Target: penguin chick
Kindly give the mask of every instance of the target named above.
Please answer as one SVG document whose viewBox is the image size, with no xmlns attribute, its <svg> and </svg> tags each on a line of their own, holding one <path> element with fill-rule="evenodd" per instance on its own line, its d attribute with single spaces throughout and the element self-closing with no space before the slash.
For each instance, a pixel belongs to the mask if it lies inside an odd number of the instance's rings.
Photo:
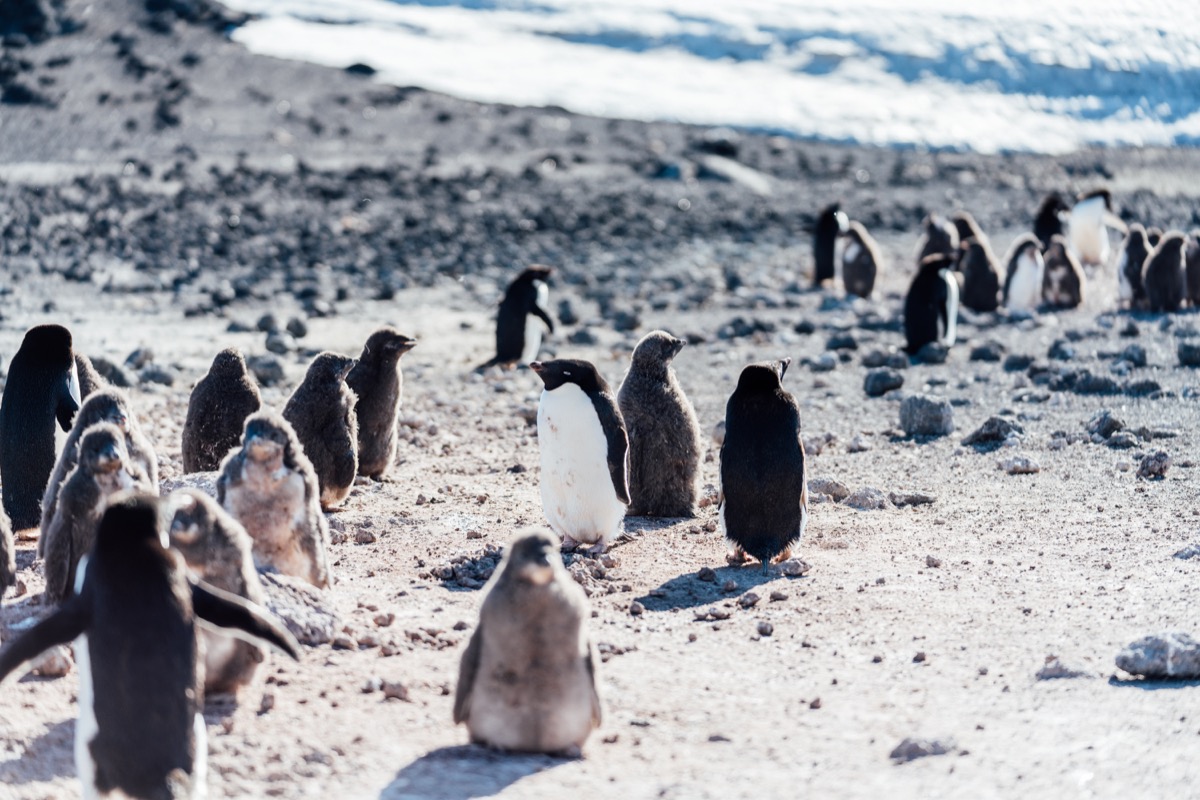
<svg viewBox="0 0 1200 800">
<path fill-rule="evenodd" d="M 917 263 L 921 265 L 928 256 L 936 254 L 944 255 L 950 259 L 952 264 L 957 255 L 959 244 L 958 232 L 954 225 L 944 220 L 936 213 L 930 213 L 922 223 L 923 231 L 919 244 L 918 251 Z"/>
<path fill-rule="evenodd" d="M 1051 240 L 1055 235 L 1061 235 L 1065 233 L 1064 222 L 1070 210 L 1059 193 L 1054 192 L 1047 195 L 1043 200 L 1036 213 L 1032 232 L 1042 248 L 1048 247 Z"/>
<path fill-rule="evenodd" d="M 417 341 L 400 333 L 392 327 L 383 327 L 372 333 L 368 339 L 358 360 L 347 376 L 346 383 L 357 397 L 355 412 L 358 428 L 358 474 L 380 479 L 395 460 L 397 440 L 396 427 L 403 394 L 403 380 L 400 364 L 401 356 L 417 346 Z"/>
<path fill-rule="evenodd" d="M 16 578 L 15 548 L 11 524 L 6 513 L 0 507 L 0 598 L 2 598 L 8 587 L 15 585 Z"/>
<path fill-rule="evenodd" d="M 1118 297 L 1132 309 L 1144 309 L 1148 304 L 1142 280 L 1142 272 L 1149 252 L 1152 248 L 1148 241 L 1146 229 L 1140 223 L 1134 223 L 1129 226 L 1126 237 L 1122 244 L 1117 266 L 1118 280 Z"/>
<path fill-rule="evenodd" d="M 137 489 L 144 491 L 154 491 L 141 468 L 132 462 L 126 447 L 124 433 L 113 423 L 101 422 L 90 426 L 83 434 L 78 445 L 78 462 L 67 476 L 60 489 L 55 512 L 45 532 L 44 569 L 46 578 L 45 595 L 47 604 L 58 604 L 66 598 L 74 585 L 77 567 L 81 559 L 91 549 L 97 525 L 112 495 L 124 490 Z"/>
<path fill-rule="evenodd" d="M 28 330 L 17 353 L 12 357 L 0 406 L 0 491 L 5 509 L 15 531 L 36 527 L 40 520 L 40 502 L 55 464 L 56 448 L 54 427 L 56 420 L 63 431 L 68 431 L 81 402 L 70 331 L 59 325 L 41 325 Z"/>
<path fill-rule="evenodd" d="M 990 253 L 990 241 L 971 213 L 965 210 L 960 210 L 950 215 L 950 221 L 954 226 L 958 236 L 959 247 L 962 248 L 968 239 L 973 239 L 988 248 Z"/>
<path fill-rule="evenodd" d="M 594 545 L 587 552 L 594 554 L 602 553 L 616 536 L 630 499 L 627 487 L 626 461 L 628 438 L 622 417 L 607 384 L 590 362 L 560 359 L 529 364 L 544 383 L 538 409 L 537 424 L 541 466 L 540 490 L 544 511 L 551 526 L 563 539 L 563 549 L 570 549 L 582 543 Z"/>
<path fill-rule="evenodd" d="M 328 524 L 320 508 L 318 479 L 290 424 L 275 412 L 263 410 L 247 418 L 241 447 L 228 455 L 222 465 L 217 484 L 217 500 L 245 529 L 251 538 L 253 558 L 257 567 L 274 569 L 281 573 L 307 580 L 320 589 L 331 583 L 326 555 L 329 542 Z"/>
<path fill-rule="evenodd" d="M 357 399 L 346 383 L 346 376 L 355 364 L 355 359 L 331 352 L 321 352 L 312 362 L 303 381 L 292 394 L 283 411 L 283 416 L 293 428 L 315 472 L 320 488 L 320 503 L 323 509 L 340 504 L 349 493 L 358 469 L 358 426 L 355 408 Z"/>
<path fill-rule="evenodd" d="M 1143 270 L 1142 280 L 1147 297 L 1149 310 L 1153 312 L 1174 312 L 1178 310 L 1186 298 L 1186 255 L 1187 237 L 1180 231 L 1171 231 L 1163 235 L 1159 243 L 1148 255 Z"/>
<path fill-rule="evenodd" d="M 158 491 L 158 468 L 157 455 L 151 443 L 143 433 L 132 410 L 128 397 L 120 389 L 105 387 L 90 394 L 84 402 L 66 439 L 53 473 L 47 484 L 42 502 L 41 533 L 38 544 L 38 555 L 44 556 L 47 531 L 56 511 L 59 491 L 67 476 L 77 463 L 80 437 L 92 426 L 101 422 L 113 423 L 122 431 L 129 460 L 140 469 L 152 491 Z"/>
<path fill-rule="evenodd" d="M 925 257 L 911 283 L 905 299 L 904 320 L 906 339 L 906 352 L 915 356 L 927 343 L 938 342 L 950 346 L 955 343 L 959 296 L 959 288 L 957 280 L 952 273 L 954 260 L 940 253 Z"/>
<path fill-rule="evenodd" d="M 236 630 L 298 659 L 297 641 L 266 610 L 188 578 L 180 556 L 169 549 L 157 498 L 146 495 L 117 496 L 100 521 L 92 551 L 81 560 L 73 594 L 48 616 L 0 650 L 0 680 L 48 648 L 73 642 L 79 672 L 78 719 L 75 728 L 75 760 L 84 798 L 202 798 L 206 796 L 207 751 L 202 689 L 197 676 L 197 622 Z"/>
<path fill-rule="evenodd" d="M 261 399 L 257 383 L 249 371 L 242 353 L 237 348 L 227 348 L 216 355 L 207 374 L 196 384 L 190 396 L 182 436 L 182 460 L 184 473 L 215 471 L 228 452 L 238 446 L 246 418 L 261 408 Z"/>
<path fill-rule="evenodd" d="M 170 543 L 183 557 L 191 574 L 199 581 L 260 606 L 265 602 L 264 592 L 253 562 L 251 540 L 245 529 L 210 496 L 196 489 L 182 489 L 171 493 L 169 505 L 172 515 L 169 531 Z M 203 629 L 205 694 L 236 694 L 240 688 L 249 684 L 265 654 L 253 644 L 217 631 Z"/>
<path fill-rule="evenodd" d="M 540 324 L 529 317 L 535 317 L 543 323 L 549 333 L 554 334 L 554 321 L 548 309 L 549 297 L 547 281 L 552 273 L 552 267 L 541 265 L 533 265 L 525 270 L 509 284 L 499 307 L 496 324 L 496 355 L 479 369 L 496 365 L 511 366 L 519 362 L 526 363 L 536 358 L 541 345 L 543 333 Z"/>
<path fill-rule="evenodd" d="M 1066 237 L 1054 236 L 1044 254 L 1043 300 L 1050 305 L 1061 308 L 1076 308 L 1083 303 L 1086 284 L 1086 278 L 1078 261 L 1071 252 Z"/>
<path fill-rule="evenodd" d="M 98 373 L 89 357 L 82 353 L 74 353 L 74 358 L 79 385 L 79 389 L 81 400 L 85 400 L 95 392 L 109 387 L 108 382 Z"/>
<path fill-rule="evenodd" d="M 973 311 L 982 312 L 993 312 L 998 307 L 1000 286 L 999 276 L 994 255 L 987 244 L 972 238 L 962 241 L 961 252 L 958 263 L 963 277 L 963 285 L 961 295 L 962 304 Z"/>
<path fill-rule="evenodd" d="M 849 223 L 842 255 L 842 269 L 843 283 L 847 294 L 867 298 L 871 296 L 882 261 L 877 244 L 863 225 L 855 220 Z"/>
<path fill-rule="evenodd" d="M 588 604 L 583 592 L 566 571 L 556 551 L 557 542 L 550 532 L 537 531 L 520 536 L 509 546 L 485 593 L 478 624 L 461 659 L 453 713 L 454 722 L 466 724 L 473 743 L 504 750 L 576 754 L 602 720 L 602 707 L 596 684 L 596 654 L 587 634 Z"/>
<path fill-rule="evenodd" d="M 701 431 L 694 409 L 680 386 L 671 362 L 685 345 L 685 341 L 660 330 L 646 334 L 634 349 L 629 370 L 618 391 L 618 405 L 628 436 L 628 487 L 631 500 L 628 516 L 694 517 L 697 510 L 699 466 L 702 450 Z"/>
<path fill-rule="evenodd" d="M 768 563 L 789 559 L 792 547 L 802 538 L 807 522 L 807 489 L 805 460 L 799 408 L 793 396 L 782 388 L 781 380 L 791 360 L 784 360 L 752 364 L 744 368 L 726 409 L 726 436 L 720 455 L 720 475 L 721 499 L 719 510 L 721 529 L 733 547 L 729 557 L 730 563 L 742 563 L 748 554 L 761 561 L 765 573 Z"/>
<path fill-rule="evenodd" d="M 1040 243 L 1033 235 L 1026 234 L 1015 241 L 1011 247 L 1006 261 L 1007 265 L 1003 294 L 1003 304 L 1009 311 L 1034 311 L 1038 306 L 1041 299 L 1045 265 Z"/>
<path fill-rule="evenodd" d="M 814 263 L 813 287 L 818 287 L 835 278 L 836 254 L 838 238 L 846 232 L 848 223 L 847 216 L 840 209 L 840 204 L 835 202 L 821 210 L 815 226 L 813 243 Z"/>
<path fill-rule="evenodd" d="M 1127 226 L 1113 212 L 1112 194 L 1104 188 L 1081 194 L 1070 213 L 1068 230 L 1070 246 L 1081 263 L 1085 265 L 1100 266 L 1107 264 L 1110 252 L 1108 229 L 1113 228 L 1123 233 L 1127 232 Z"/>
</svg>

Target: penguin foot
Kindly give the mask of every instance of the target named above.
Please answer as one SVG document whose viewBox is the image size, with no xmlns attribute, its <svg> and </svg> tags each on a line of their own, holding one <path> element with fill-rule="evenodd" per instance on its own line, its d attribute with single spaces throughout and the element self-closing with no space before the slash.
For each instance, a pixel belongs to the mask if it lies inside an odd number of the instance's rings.
<svg viewBox="0 0 1200 800">
<path fill-rule="evenodd" d="M 770 560 L 770 564 L 778 564 L 791 558 L 791 547 L 787 547 Z"/>
<path fill-rule="evenodd" d="M 365 486 L 370 485 L 371 481 L 370 477 L 363 475 L 359 475 L 355 477 L 354 484 L 356 486 Z"/>
<path fill-rule="evenodd" d="M 726 557 L 726 560 L 728 564 L 736 566 L 744 564 L 748 559 L 747 555 L 741 547 L 736 546 L 729 551 Z"/>
<path fill-rule="evenodd" d="M 572 551 L 581 544 L 568 535 L 564 535 L 561 546 L 561 550 L 565 552 Z"/>
<path fill-rule="evenodd" d="M 607 545 L 602 539 L 594 545 L 583 552 L 590 556 L 597 556 L 603 554 L 607 549 Z"/>
</svg>

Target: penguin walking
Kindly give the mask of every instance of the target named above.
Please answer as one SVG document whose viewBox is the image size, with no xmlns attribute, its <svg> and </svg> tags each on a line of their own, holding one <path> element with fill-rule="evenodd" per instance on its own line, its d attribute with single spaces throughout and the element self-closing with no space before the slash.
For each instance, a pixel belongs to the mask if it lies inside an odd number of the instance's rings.
<svg viewBox="0 0 1200 800">
<path fill-rule="evenodd" d="M 1070 246 L 1081 263 L 1086 266 L 1102 266 L 1108 263 L 1110 248 L 1108 231 L 1110 227 L 1124 233 L 1128 230 L 1124 222 L 1114 214 L 1112 196 L 1109 190 L 1101 188 L 1080 195 L 1068 218 L 1068 229 Z M 1048 240 L 1042 243 L 1048 246 Z"/>
<path fill-rule="evenodd" d="M 1032 232 L 1042 248 L 1048 247 L 1050 242 L 1055 235 L 1063 235 L 1065 231 L 1064 223 L 1069 214 L 1069 209 L 1060 194 L 1053 191 L 1044 198 L 1036 213 Z"/>
<path fill-rule="evenodd" d="M 847 231 L 848 221 L 846 214 L 840 210 L 840 203 L 835 202 L 822 209 L 816 221 L 813 243 L 814 263 L 813 286 L 817 288 L 835 279 L 836 254 L 839 237 Z"/>
<path fill-rule="evenodd" d="M 1152 247 L 1148 241 L 1146 229 L 1139 223 L 1133 223 L 1128 228 L 1126 237 L 1122 244 L 1117 264 L 1118 282 L 1118 297 L 1132 309 L 1145 308 L 1148 304 L 1142 280 L 1142 272 L 1147 258 Z"/>
<path fill-rule="evenodd" d="M 873 238 L 863 225 L 856 221 L 851 221 L 845 235 L 845 241 L 842 253 L 842 270 L 843 284 L 847 294 L 867 298 L 871 296 L 882 262 L 878 246 Z"/>
<path fill-rule="evenodd" d="M 1045 263 L 1040 241 L 1030 234 L 1026 234 L 1015 241 L 1011 247 L 1007 260 L 1006 275 L 1003 290 L 1003 305 L 1010 311 L 1034 311 L 1040 303 L 1044 281 Z"/>
<path fill-rule="evenodd" d="M 1153 312 L 1175 312 L 1180 308 L 1187 296 L 1186 264 L 1187 237 L 1180 231 L 1171 231 L 1163 235 L 1159 243 L 1149 254 L 1144 265 L 1142 279 L 1147 298 L 1149 310 Z"/>
<path fill-rule="evenodd" d="M 265 605 L 265 595 L 253 561 L 251 540 L 245 529 L 210 496 L 196 489 L 180 489 L 170 495 L 168 506 L 172 514 L 169 530 L 170 545 L 182 555 L 189 571 L 197 580 L 259 606 Z M 262 650 L 253 644 L 218 631 L 202 630 L 205 694 L 237 695 L 239 689 L 251 683 L 259 664 L 265 659 Z"/>
<path fill-rule="evenodd" d="M 596 684 L 597 655 L 588 635 L 587 624 L 590 615 L 585 595 L 563 566 L 554 536 L 545 530 L 519 536 L 508 548 L 485 593 L 478 624 L 461 658 L 453 712 L 454 723 L 465 723 L 473 743 L 504 750 L 577 755 L 592 731 L 602 723 L 602 706 Z"/>
<path fill-rule="evenodd" d="M 549 311 L 549 296 L 548 281 L 553 268 L 543 265 L 533 265 L 526 269 L 509 284 L 498 310 L 496 326 L 496 353 L 494 357 L 482 365 L 480 369 L 498 365 L 510 367 L 518 363 L 528 363 L 536 358 L 541 346 L 543 335 L 541 326 L 529 317 L 535 317 L 543 323 L 550 334 L 555 333 L 554 321 Z"/>
<path fill-rule="evenodd" d="M 329 540 L 328 524 L 319 502 L 320 492 L 317 477 L 290 424 L 275 412 L 263 409 L 247 419 L 241 448 L 230 453 L 223 462 L 217 484 L 217 500 L 245 529 L 251 538 L 255 565 L 306 580 L 318 588 L 326 588 L 331 581 L 327 559 Z"/>
<path fill-rule="evenodd" d="M 904 320 L 906 339 L 906 352 L 915 356 L 925 345 L 935 342 L 950 346 L 955 343 L 959 298 L 959 288 L 957 280 L 953 273 L 953 259 L 941 254 L 934 254 L 924 259 L 912 281 L 905 299 Z"/>
<path fill-rule="evenodd" d="M 22 530 L 38 526 L 40 519 L 40 502 L 55 464 L 56 450 L 54 426 L 56 420 L 63 431 L 68 431 L 81 403 L 71 333 L 60 325 L 41 325 L 28 330 L 17 353 L 12 357 L 0 407 L 0 488 L 4 507 L 15 530 Z"/>
<path fill-rule="evenodd" d="M 4 596 L 5 591 L 16 583 L 16 577 L 15 548 L 12 529 L 6 513 L 0 507 L 0 598 Z"/>
<path fill-rule="evenodd" d="M 198 582 L 189 581 L 179 555 L 169 549 L 155 497 L 128 494 L 114 501 L 100 522 L 94 547 L 80 565 L 73 593 L 54 612 L 0 651 L 0 680 L 48 648 L 72 642 L 79 671 L 78 716 L 75 731 L 75 762 L 84 797 L 183 798 L 198 800 L 206 795 L 207 750 L 202 687 L 197 671 L 197 622 L 239 631 L 298 659 L 300 650 L 294 638 L 266 610 Z"/>
<path fill-rule="evenodd" d="M 733 546 L 728 561 L 742 564 L 748 555 L 758 560 L 766 571 L 768 564 L 789 559 L 792 547 L 802 538 L 807 522 L 807 492 L 806 469 L 799 408 L 795 398 L 782 388 L 781 381 L 791 359 L 756 363 L 743 368 L 737 386 L 727 404 L 725 438 L 720 454 L 720 522 L 723 533 Z"/>
<path fill-rule="evenodd" d="M 283 416 L 293 428 L 316 474 L 320 489 L 321 508 L 329 508 L 339 504 L 348 496 L 358 470 L 358 424 L 355 409 L 357 399 L 346 383 L 346 378 L 355 363 L 354 359 L 331 352 L 321 352 L 312 362 L 303 381 L 295 390 L 284 407 Z"/>
<path fill-rule="evenodd" d="M 957 256 L 959 245 L 959 236 L 955 225 L 945 220 L 938 213 L 932 213 L 925 218 L 922 224 L 923 232 L 919 241 L 917 261 L 918 265 L 922 264 L 929 255 L 943 255 L 950 259 L 951 268 Z"/>
<path fill-rule="evenodd" d="M 963 305 L 976 312 L 991 312 L 996 310 L 999 302 L 1000 282 L 995 257 L 987 243 L 970 237 L 962 242 L 958 265 L 964 280 L 960 298 Z"/>
<path fill-rule="evenodd" d="M 346 383 L 357 398 L 355 412 L 358 428 L 358 474 L 380 480 L 395 460 L 397 441 L 396 425 L 403 394 L 403 379 L 400 367 L 400 358 L 417 345 L 417 341 L 400 333 L 394 328 L 385 326 L 372 333 L 368 339 L 357 362 L 347 375 Z"/>
<path fill-rule="evenodd" d="M 79 389 L 81 400 L 86 400 L 92 393 L 110 387 L 106 380 L 98 373 L 89 357 L 82 353 L 75 352 L 74 358 L 79 385 Z"/>
<path fill-rule="evenodd" d="M 631 500 L 627 516 L 694 517 L 697 509 L 699 466 L 703 449 L 701 431 L 694 409 L 680 386 L 671 362 L 687 343 L 659 329 L 648 334 L 634 347 L 630 367 L 617 393 L 618 406 L 628 435 L 628 489 Z"/>
<path fill-rule="evenodd" d="M 1200 230 L 1195 230 L 1189 235 L 1185 249 L 1186 279 L 1188 301 L 1193 308 L 1200 307 Z"/>
<path fill-rule="evenodd" d="M 57 509 L 58 495 L 62 485 L 78 461 L 80 440 L 83 434 L 95 424 L 103 422 L 114 424 L 122 431 L 127 454 L 131 463 L 140 469 L 151 491 L 158 491 L 158 461 L 153 446 L 142 431 L 132 410 L 128 397 L 118 389 L 107 386 L 88 395 L 78 413 L 67 437 L 42 499 L 41 534 L 38 543 L 38 556 L 45 556 L 45 543 L 48 529 Z"/>
<path fill-rule="evenodd" d="M 248 368 L 242 353 L 237 348 L 226 348 L 216 355 L 207 374 L 196 384 L 190 396 L 181 441 L 184 474 L 216 470 L 228 452 L 238 446 L 246 418 L 260 409 L 261 403 L 259 388 Z"/>
<path fill-rule="evenodd" d="M 1046 303 L 1057 308 L 1077 308 L 1083 303 L 1086 284 L 1086 278 L 1080 264 L 1071 251 L 1065 237 L 1054 236 L 1044 254 L 1044 267 L 1043 298 Z"/>
<path fill-rule="evenodd" d="M 627 487 L 626 461 L 628 440 L 622 416 L 607 384 L 590 362 L 560 359 L 544 362 L 534 362 L 529 365 L 545 384 L 538 406 L 537 424 L 541 466 L 540 491 L 544 510 L 551 527 L 562 537 L 564 550 L 583 544 L 594 545 L 586 551 L 592 555 L 604 552 L 616 536 L 630 499 Z"/>
<path fill-rule="evenodd" d="M 110 423 L 102 422 L 90 426 L 80 439 L 78 447 L 78 461 L 61 486 L 54 514 L 46 528 L 43 539 L 44 569 L 46 578 L 45 595 L 48 604 L 59 603 L 69 595 L 80 560 L 91 548 L 97 525 L 111 497 L 118 492 L 136 488 L 143 491 L 155 491 L 140 467 L 130 460 L 122 430 Z"/>
</svg>

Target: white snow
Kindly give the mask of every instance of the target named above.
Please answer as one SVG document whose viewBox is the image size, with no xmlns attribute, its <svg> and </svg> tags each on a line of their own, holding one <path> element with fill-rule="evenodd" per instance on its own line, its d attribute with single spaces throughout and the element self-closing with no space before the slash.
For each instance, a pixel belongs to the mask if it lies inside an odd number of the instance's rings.
<svg viewBox="0 0 1200 800">
<path fill-rule="evenodd" d="M 234 31 L 232 37 L 256 52 L 342 67 L 361 61 L 374 67 L 386 83 L 417 86 L 469 99 L 535 106 L 560 106 L 572 111 L 609 117 L 729 125 L 809 137 L 877 144 L 1001 151 L 1065 152 L 1087 145 L 1200 145 L 1200 11 L 1193 0 L 1087 0 L 1023 0 L 970 4 L 937 0 L 415 0 L 223 0 L 230 6 L 262 17 Z"/>
</svg>

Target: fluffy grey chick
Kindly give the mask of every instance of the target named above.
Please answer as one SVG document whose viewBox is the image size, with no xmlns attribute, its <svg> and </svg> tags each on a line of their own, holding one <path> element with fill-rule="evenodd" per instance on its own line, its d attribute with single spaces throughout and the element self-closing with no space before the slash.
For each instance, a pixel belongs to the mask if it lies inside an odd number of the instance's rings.
<svg viewBox="0 0 1200 800">
<path fill-rule="evenodd" d="M 263 410 L 247 418 L 241 447 L 228 455 L 222 465 L 217 484 L 217 501 L 245 528 L 252 541 L 252 553 L 256 565 L 306 580 L 321 589 L 330 584 L 327 554 L 329 539 L 327 522 L 320 508 L 317 477 L 290 424 L 274 411 Z"/>
<path fill-rule="evenodd" d="M 261 408 L 259 389 L 240 351 L 235 348 L 227 348 L 216 355 L 208 372 L 195 386 L 190 396 L 185 423 L 182 434 L 182 460 L 185 473 L 203 472 L 216 470 L 228 452 L 238 446 L 246 418 Z"/>
<path fill-rule="evenodd" d="M 590 734 L 601 723 L 602 709 L 596 686 L 596 656 L 585 627 L 590 614 L 586 597 L 562 565 L 557 537 L 541 529 L 518 537 L 508 548 L 485 593 L 478 625 L 461 659 L 453 716 L 456 723 L 466 723 L 472 742 L 505 750 L 554 753 L 578 753 Z"/>
<path fill-rule="evenodd" d="M 373 478 L 380 479 L 391 465 L 395 457 L 397 443 L 396 426 L 403 393 L 403 379 L 400 367 L 400 357 L 417 345 L 417 341 L 400 333 L 392 327 L 381 327 L 369 337 L 357 362 L 347 375 L 346 383 L 357 397 L 355 412 L 358 428 L 358 474 Z"/>
<path fill-rule="evenodd" d="M 358 469 L 358 425 L 355 411 L 356 397 L 346 383 L 346 377 L 355 363 L 354 359 L 331 352 L 322 352 L 311 362 L 303 382 L 294 390 L 283 411 L 283 417 L 290 423 L 314 470 L 320 487 L 320 505 L 325 509 L 342 503 L 349 493 Z"/>
<path fill-rule="evenodd" d="M 108 382 L 98 373 L 89 357 L 77 351 L 74 355 L 81 399 L 85 400 L 93 393 L 109 386 Z"/>
<path fill-rule="evenodd" d="M 620 386 L 617 399 L 629 439 L 628 466 L 630 506 L 626 516 L 695 517 L 698 492 L 699 464 L 703 448 L 700 428 L 694 409 L 680 386 L 671 363 L 687 342 L 657 329 L 643 337 L 634 349 L 629 370 Z"/>
</svg>

